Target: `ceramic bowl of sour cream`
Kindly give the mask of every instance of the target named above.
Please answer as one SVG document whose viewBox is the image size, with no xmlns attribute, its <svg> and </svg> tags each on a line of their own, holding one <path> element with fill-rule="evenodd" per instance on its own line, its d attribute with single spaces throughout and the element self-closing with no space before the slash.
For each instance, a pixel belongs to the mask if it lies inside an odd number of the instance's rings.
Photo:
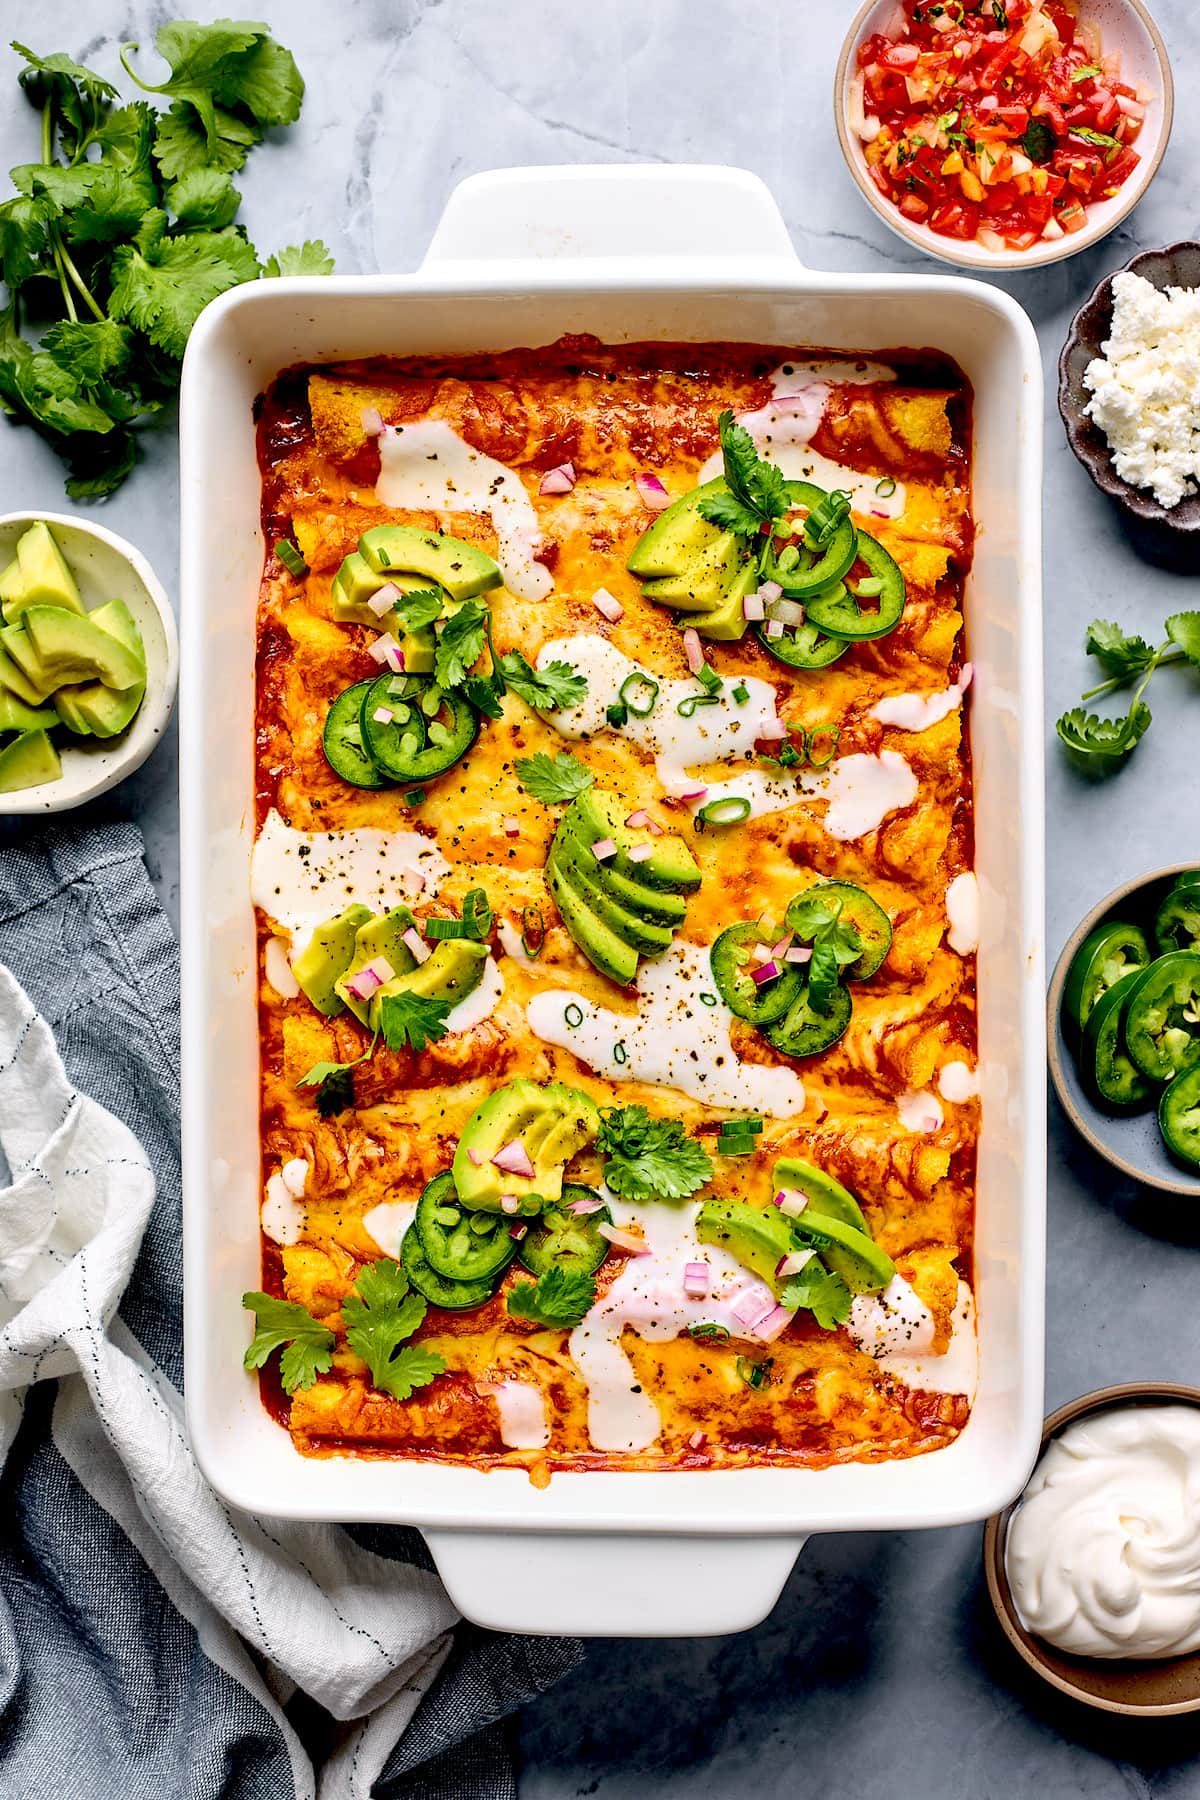
<svg viewBox="0 0 1200 1800">
<path fill-rule="evenodd" d="M 988 1590 L 1002 1630 L 1025 1663 L 1051 1685 L 1092 1708 L 1132 1716 L 1167 1716 L 1200 1710 L 1200 1390 L 1164 1382 L 1108 1387 L 1065 1405 L 1046 1419 L 1039 1462 L 1017 1503 L 988 1521 L 983 1541 Z"/>
</svg>

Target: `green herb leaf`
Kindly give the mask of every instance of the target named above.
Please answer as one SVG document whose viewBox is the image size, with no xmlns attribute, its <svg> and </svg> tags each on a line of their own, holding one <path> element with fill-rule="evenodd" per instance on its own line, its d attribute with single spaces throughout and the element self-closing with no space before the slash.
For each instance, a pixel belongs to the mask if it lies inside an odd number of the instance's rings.
<svg viewBox="0 0 1200 1800">
<path fill-rule="evenodd" d="M 431 1041 L 438 1041 L 447 1034 L 445 1022 L 451 1010 L 449 1001 L 403 989 L 394 994 L 380 994 L 379 999 L 380 1032 L 387 1049 L 400 1052 L 407 1044 L 420 1055 Z"/>
<path fill-rule="evenodd" d="M 512 651 L 500 656 L 500 668 L 505 682 L 529 707 L 549 711 L 575 706 L 585 697 L 588 687 L 587 679 L 571 665 L 562 661 L 552 661 L 544 669 L 534 669 L 520 651 Z"/>
<path fill-rule="evenodd" d="M 117 91 L 109 81 L 59 52 L 42 58 L 15 40 L 11 46 L 27 65 L 17 77 L 31 104 L 40 110 L 49 104 L 58 120 L 60 137 L 66 154 L 72 158 L 76 156 L 103 119 Z"/>
<path fill-rule="evenodd" d="M 1145 671 L 1155 661 L 1155 651 L 1142 637 L 1128 635 L 1115 623 L 1098 619 L 1088 625 L 1085 643 L 1086 652 L 1095 657 L 1110 677 L 1119 680 L 1128 680 Z"/>
<path fill-rule="evenodd" d="M 1099 65 L 1085 65 L 1072 71 L 1070 78 L 1071 84 L 1078 84 L 1087 79 L 1097 77 L 1103 73 Z"/>
<path fill-rule="evenodd" d="M 1151 714 L 1148 706 L 1138 700 L 1128 715 L 1114 719 L 1107 719 L 1086 712 L 1083 707 L 1075 708 L 1061 716 L 1056 725 L 1057 734 L 1066 747 L 1099 773 L 1108 773 L 1121 766 L 1134 750 L 1151 723 Z"/>
<path fill-rule="evenodd" d="M 194 107 L 186 103 L 176 103 L 167 114 L 159 114 L 154 138 L 153 155 L 164 181 L 173 182 L 198 169 L 210 167 L 226 173 L 235 173 L 243 167 L 250 151 L 261 142 L 262 131 L 251 122 L 237 117 L 221 108 L 214 108 L 215 137 L 209 136 Z"/>
<path fill-rule="evenodd" d="M 1200 668 L 1200 610 L 1176 613 L 1166 620 L 1165 627 L 1168 636 L 1183 652 L 1189 662 Z"/>
<path fill-rule="evenodd" d="M 286 247 L 270 256 L 263 266 L 262 274 L 266 277 L 291 276 L 323 276 L 331 274 L 335 266 L 333 256 L 321 240 L 307 240 L 301 244 Z"/>
<path fill-rule="evenodd" d="M 825 1011 L 828 1007 L 833 991 L 838 984 L 839 968 L 837 957 L 832 945 L 823 935 L 814 944 L 808 967 L 808 990 L 812 1005 L 819 1011 Z"/>
<path fill-rule="evenodd" d="M 530 757 L 516 760 L 514 770 L 523 788 L 530 796 L 547 804 L 569 802 L 593 784 L 595 777 L 590 769 L 569 752 L 562 752 L 552 757 L 544 752 L 537 752 Z"/>
<path fill-rule="evenodd" d="M 548 1328 L 573 1328 L 580 1323 L 596 1300 L 596 1283 L 591 1275 L 554 1265 L 542 1273 L 534 1283 L 524 1279 L 517 1282 L 507 1296 L 506 1309 L 510 1316 L 529 1321 Z"/>
<path fill-rule="evenodd" d="M 705 495 L 697 504 L 696 509 L 700 516 L 722 529 L 744 537 L 756 536 L 760 533 L 761 517 L 756 510 L 732 493 Z"/>
<path fill-rule="evenodd" d="M 130 328 L 106 319 L 99 321 L 62 321 L 49 328 L 41 341 L 46 353 L 81 385 L 90 386 L 123 373 L 130 361 L 135 341 Z"/>
<path fill-rule="evenodd" d="M 654 1118 L 640 1105 L 606 1110 L 596 1142 L 597 1154 L 606 1158 L 604 1178 L 614 1195 L 628 1200 L 683 1199 L 698 1191 L 712 1177 L 713 1165 L 703 1146 L 687 1135 L 679 1119 Z"/>
<path fill-rule="evenodd" d="M 129 54 L 139 48 L 136 42 L 123 45 L 120 58 L 127 73 L 146 92 L 166 95 L 193 106 L 204 130 L 210 154 L 217 136 L 215 109 L 242 110 L 260 126 L 290 124 L 298 117 L 305 87 L 291 53 L 275 42 L 262 25 L 246 21 L 220 20 L 211 24 L 174 20 L 158 28 L 155 47 L 172 70 L 167 80 L 157 85 L 144 82 L 130 65 Z"/>
<path fill-rule="evenodd" d="M 167 190 L 164 203 L 183 229 L 198 228 L 220 229 L 231 224 L 241 204 L 241 196 L 228 173 L 210 166 L 191 170 L 184 175 Z"/>
<path fill-rule="evenodd" d="M 234 227 L 215 232 L 196 232 L 174 239 L 157 232 L 157 221 L 166 215 L 149 215 L 136 245 L 118 247 L 113 258 L 114 283 L 108 304 L 112 313 L 144 332 L 152 342 L 177 359 L 182 358 L 192 326 L 204 307 L 216 296 L 257 275 L 257 260 L 253 249 Z"/>
<path fill-rule="evenodd" d="M 443 596 L 438 589 L 422 589 L 405 593 L 394 603 L 392 609 L 407 632 L 415 631 L 432 623 L 442 615 L 444 604 Z"/>
<path fill-rule="evenodd" d="M 0 206 L 0 276 L 10 291 L 18 288 L 27 280 L 42 269 L 50 253 L 46 227 L 57 210 L 47 199 L 19 195 Z"/>
<path fill-rule="evenodd" d="M 790 504 L 785 478 L 777 467 L 761 458 L 750 432 L 736 422 L 732 409 L 725 409 L 718 417 L 718 430 L 729 496 L 711 495 L 699 501 L 697 509 L 702 517 L 742 536 L 758 535 L 762 524 L 786 513 Z"/>
<path fill-rule="evenodd" d="M 438 639 L 435 655 L 435 680 L 446 691 L 462 686 L 471 667 L 477 662 L 483 651 L 489 615 L 487 609 L 473 600 L 466 600 L 447 620 Z"/>
<path fill-rule="evenodd" d="M 471 675 L 464 683 L 461 691 L 471 705 L 489 719 L 498 720 L 503 717 L 503 689 L 494 677 Z"/>
<path fill-rule="evenodd" d="M 256 1332 L 243 1358 L 246 1369 L 261 1368 L 276 1350 L 282 1349 L 281 1380 L 287 1394 L 312 1387 L 318 1375 L 330 1370 L 336 1338 L 333 1331 L 313 1318 L 304 1306 L 261 1292 L 246 1292 L 241 1304 L 256 1315 Z"/>
<path fill-rule="evenodd" d="M 823 1329 L 831 1330 L 849 1319 L 853 1298 L 847 1285 L 841 1277 L 827 1270 L 816 1255 L 784 1285 L 779 1303 L 789 1310 L 809 1309 Z"/>
<path fill-rule="evenodd" d="M 1057 138 L 1052 128 L 1044 118 L 1031 118 L 1019 141 L 1025 154 L 1035 163 L 1042 164 L 1048 162 L 1053 155 L 1057 144 Z"/>
<path fill-rule="evenodd" d="M 421 1295 L 411 1292 L 407 1275 L 398 1263 L 385 1257 L 361 1269 L 353 1291 L 343 1300 L 342 1311 L 348 1347 L 368 1365 L 374 1386 L 402 1401 L 444 1371 L 446 1364 L 440 1355 L 421 1346 L 399 1348 L 419 1328 L 427 1313 L 427 1303 Z"/>
<path fill-rule="evenodd" d="M 1111 134 L 1085 127 L 1073 125 L 1069 127 L 1070 135 L 1080 138 L 1093 145 L 1108 149 L 1122 149 L 1121 140 Z"/>
</svg>

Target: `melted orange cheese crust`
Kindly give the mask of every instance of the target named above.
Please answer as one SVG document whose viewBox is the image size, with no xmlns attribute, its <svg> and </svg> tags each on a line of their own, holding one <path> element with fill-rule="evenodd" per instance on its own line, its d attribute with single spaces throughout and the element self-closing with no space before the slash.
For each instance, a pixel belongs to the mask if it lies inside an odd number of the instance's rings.
<svg viewBox="0 0 1200 1800">
<path fill-rule="evenodd" d="M 449 1162 L 460 1131 L 482 1097 L 511 1076 L 567 1080 L 598 1099 L 679 1117 L 711 1147 L 720 1115 L 673 1090 L 629 1081 L 617 1088 L 530 1032 L 523 1007 L 550 975 L 610 1008 L 634 1005 L 586 962 L 559 922 L 542 870 L 559 813 L 527 797 L 513 773 L 514 758 L 564 747 L 556 732 L 516 698 L 412 814 L 393 790 L 354 790 L 334 776 L 320 749 L 327 705 L 346 687 L 379 671 L 365 651 L 373 633 L 331 621 L 329 581 L 364 529 L 388 521 L 437 526 L 495 553 L 491 522 L 475 513 L 394 513 L 375 503 L 379 443 L 363 432 L 363 407 L 377 408 L 387 424 L 440 417 L 473 446 L 519 472 L 537 510 L 554 591 L 542 601 L 490 593 L 497 647 L 535 655 L 548 639 L 589 631 L 669 678 L 688 673 L 674 615 L 643 600 L 624 559 L 648 521 L 632 479 L 646 469 L 682 494 L 717 444 L 717 413 L 757 410 L 770 400 L 769 371 L 796 351 L 725 345 L 603 347 L 588 339 L 449 363 L 384 361 L 284 374 L 265 397 L 258 418 L 265 540 L 293 535 L 312 571 L 303 581 L 277 572 L 262 581 L 258 630 L 257 780 L 260 821 L 271 805 L 296 829 L 418 828 L 454 866 L 428 912 L 456 911 L 467 889 L 484 884 L 499 920 L 538 906 L 549 926 L 538 974 L 497 953 L 506 989 L 492 1017 L 415 1055 L 380 1052 L 356 1076 L 356 1110 L 326 1121 L 297 1081 L 317 1060 L 349 1061 L 368 1041 L 353 1018 L 327 1019 L 261 981 L 263 1175 L 298 1156 L 311 1163 L 302 1239 L 281 1251 L 264 1237 L 264 1281 L 334 1327 L 361 1266 L 381 1253 L 361 1221 L 381 1201 L 413 1198 Z M 969 1281 L 978 1102 L 949 1105 L 936 1132 L 912 1133 L 897 1120 L 898 1095 L 932 1087 L 947 1061 L 975 1062 L 975 963 L 946 946 L 945 889 L 972 861 L 969 757 L 959 710 L 923 733 L 892 730 L 871 717 L 882 696 L 943 691 L 962 665 L 960 594 L 971 556 L 969 393 L 943 360 L 898 353 L 895 383 L 835 385 L 812 448 L 846 466 L 908 485 L 900 518 L 857 517 L 899 561 L 908 586 L 901 625 L 817 674 L 787 670 L 753 640 L 707 646 L 721 675 L 752 674 L 773 682 L 788 722 L 840 727 L 839 754 L 898 749 L 918 777 L 919 798 L 861 839 L 840 843 L 826 832 L 819 798 L 724 831 L 688 836 L 705 876 L 680 935 L 708 945 L 727 923 L 769 912 L 821 875 L 866 886 L 893 918 L 894 947 L 878 976 L 855 987 L 852 1024 L 832 1051 L 796 1065 L 808 1098 L 800 1116 L 767 1122 L 755 1158 L 715 1159 L 715 1194 L 762 1201 L 775 1156 L 791 1154 L 822 1166 L 858 1194 L 874 1235 L 933 1312 L 944 1345 L 960 1276 Z M 624 1337 L 638 1380 L 659 1404 L 663 1431 L 651 1450 L 627 1457 L 594 1451 L 587 1435 L 587 1392 L 567 1353 L 567 1335 L 512 1320 L 502 1306 L 515 1266 L 497 1297 L 476 1313 L 430 1313 L 418 1336 L 445 1356 L 448 1371 L 405 1403 L 377 1391 L 342 1340 L 331 1373 L 289 1401 L 265 1378 L 264 1395 L 305 1453 L 339 1451 L 526 1465 L 542 1481 L 552 1469 L 812 1464 L 906 1456 L 945 1445 L 966 1422 L 966 1398 L 910 1390 L 856 1348 L 845 1331 L 824 1332 L 803 1312 L 773 1347 L 772 1383 L 755 1392 L 736 1376 L 734 1347 Z M 689 830 L 686 809 L 660 800 L 652 764 L 635 745 L 612 733 L 573 748 L 632 809 L 651 803 L 673 829 Z M 507 1378 L 537 1383 L 546 1398 L 552 1433 L 546 1451 L 505 1450 L 495 1402 L 476 1382 Z M 570 458 L 579 477 L 571 494 L 538 498 L 540 474 Z M 749 1061 L 783 1061 L 752 1028 L 734 1022 L 734 1048 Z M 600 585 L 621 600 L 625 616 L 610 626 L 591 604 Z M 622 1266 L 614 1253 L 599 1273 L 602 1292 Z M 599 1170 L 582 1158 L 574 1178 L 594 1181 Z M 520 819 L 520 837 L 505 836 L 504 818 Z M 273 928 L 260 914 L 260 951 Z"/>
</svg>

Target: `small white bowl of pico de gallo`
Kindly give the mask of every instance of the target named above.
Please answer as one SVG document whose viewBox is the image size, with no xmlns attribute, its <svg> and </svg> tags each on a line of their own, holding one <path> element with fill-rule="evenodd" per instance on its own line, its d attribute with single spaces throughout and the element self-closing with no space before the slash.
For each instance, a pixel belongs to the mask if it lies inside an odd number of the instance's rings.
<svg viewBox="0 0 1200 1800">
<path fill-rule="evenodd" d="M 839 139 L 850 173 L 879 217 L 904 240 L 939 259 L 969 268 L 1011 271 L 1045 264 L 1080 252 L 1113 230 L 1143 196 L 1165 153 L 1173 116 L 1173 83 L 1164 40 L 1141 0 L 905 0 L 865 0 L 846 37 L 836 73 L 835 112 Z"/>
</svg>

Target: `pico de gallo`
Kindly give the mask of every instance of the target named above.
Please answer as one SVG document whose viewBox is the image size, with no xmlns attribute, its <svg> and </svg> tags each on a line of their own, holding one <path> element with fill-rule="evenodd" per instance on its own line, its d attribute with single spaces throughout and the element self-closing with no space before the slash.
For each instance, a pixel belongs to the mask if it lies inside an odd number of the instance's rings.
<svg viewBox="0 0 1200 1800">
<path fill-rule="evenodd" d="M 1055 0 L 904 0 L 900 36 L 872 35 L 858 49 L 850 119 L 862 140 L 870 179 L 904 216 L 947 238 L 978 242 L 991 250 L 1022 249 L 1084 229 L 1090 206 L 1114 197 L 1139 163 L 1134 145 L 1145 117 L 1145 99 L 1121 79 L 1116 57 L 1102 54 L 1098 31 Z"/>
</svg>

